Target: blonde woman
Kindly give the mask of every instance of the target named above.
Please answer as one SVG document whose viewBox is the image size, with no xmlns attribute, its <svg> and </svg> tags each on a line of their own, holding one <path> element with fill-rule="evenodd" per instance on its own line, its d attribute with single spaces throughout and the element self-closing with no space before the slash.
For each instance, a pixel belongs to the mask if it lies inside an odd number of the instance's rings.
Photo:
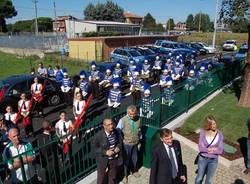
<svg viewBox="0 0 250 184">
<path fill-rule="evenodd" d="M 200 152 L 198 160 L 198 173 L 195 180 L 195 184 L 201 184 L 205 175 L 206 175 L 205 184 L 211 184 L 212 182 L 212 178 L 216 170 L 218 162 L 218 156 L 222 154 L 223 152 L 223 136 L 222 132 L 218 129 L 216 119 L 211 115 L 210 115 L 205 118 L 204 125 L 204 127 L 200 130 L 199 145 L 199 150 Z"/>
</svg>

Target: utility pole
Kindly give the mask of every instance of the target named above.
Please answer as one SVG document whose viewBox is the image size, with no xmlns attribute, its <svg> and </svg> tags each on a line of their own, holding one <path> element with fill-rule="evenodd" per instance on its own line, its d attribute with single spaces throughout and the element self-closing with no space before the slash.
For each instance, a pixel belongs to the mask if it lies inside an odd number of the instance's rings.
<svg viewBox="0 0 250 184">
<path fill-rule="evenodd" d="M 33 4 L 34 2 L 35 16 L 35 34 L 38 35 L 38 27 L 37 14 L 37 6 L 38 0 L 32 0 Z"/>
<path fill-rule="evenodd" d="M 219 0 L 216 0 L 216 9 L 215 13 L 214 26 L 214 30 L 212 44 L 213 48 L 215 48 L 216 35 L 217 29 L 216 31 L 217 27 L 217 22 L 218 12 Z"/>
<path fill-rule="evenodd" d="M 55 0 L 53 2 L 54 16 L 54 23 L 55 29 L 56 43 L 58 47 L 57 46 L 58 52 L 60 50 L 58 40 L 58 34 L 57 30 L 58 32 L 57 27 L 58 25 L 56 19 L 57 21 L 56 7 L 56 5 Z"/>
<path fill-rule="evenodd" d="M 201 12 L 200 10 L 199 17 L 199 29 L 198 27 L 200 33 L 201 27 Z"/>
<path fill-rule="evenodd" d="M 57 16 L 56 11 L 56 5 L 55 0 L 53 2 L 54 13 L 54 17 L 56 21 Z"/>
</svg>

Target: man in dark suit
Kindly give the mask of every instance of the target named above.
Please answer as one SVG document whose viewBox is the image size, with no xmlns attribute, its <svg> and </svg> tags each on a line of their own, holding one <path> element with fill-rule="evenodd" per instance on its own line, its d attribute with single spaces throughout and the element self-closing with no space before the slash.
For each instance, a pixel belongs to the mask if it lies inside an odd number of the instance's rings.
<svg viewBox="0 0 250 184">
<path fill-rule="evenodd" d="M 185 182 L 186 181 L 186 177 L 184 175 L 184 166 L 182 160 L 182 156 L 180 142 L 176 140 L 173 140 L 172 134 L 171 130 L 165 128 L 160 130 L 160 138 L 162 142 L 158 145 L 156 146 L 152 149 L 151 158 L 150 184 L 180 184 Z"/>
<path fill-rule="evenodd" d="M 121 152 L 122 148 L 122 141 L 121 137 L 119 133 L 115 128 L 114 130 L 114 125 L 111 119 L 105 119 L 103 122 L 103 126 L 104 128 L 97 133 L 94 138 L 92 144 L 92 149 L 95 153 L 97 164 L 97 184 L 102 184 L 106 183 L 110 184 L 114 184 L 118 183 L 117 178 L 117 171 L 118 167 L 117 166 L 121 164 L 122 160 Z M 105 182 L 105 177 L 107 173 L 108 177 L 108 182 Z"/>
</svg>

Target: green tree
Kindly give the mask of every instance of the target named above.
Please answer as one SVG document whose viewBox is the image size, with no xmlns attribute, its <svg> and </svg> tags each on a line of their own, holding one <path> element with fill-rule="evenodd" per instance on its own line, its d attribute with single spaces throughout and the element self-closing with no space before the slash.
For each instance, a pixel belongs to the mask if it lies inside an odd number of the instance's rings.
<svg viewBox="0 0 250 184">
<path fill-rule="evenodd" d="M 109 0 L 105 3 L 98 3 L 95 5 L 91 3 L 90 2 L 84 10 L 84 19 L 87 20 L 100 20 L 111 21 L 115 21 L 122 22 L 124 19 L 124 14 L 123 16 L 124 11 L 122 7 L 110 0 Z"/>
<path fill-rule="evenodd" d="M 226 23 L 231 25 L 236 23 L 243 19 L 246 19 L 248 27 L 248 40 L 247 45 L 248 43 L 248 48 L 250 48 L 250 1 L 248 0 L 223 0 L 222 3 L 220 14 L 220 20 L 222 20 Z M 245 61 L 244 74 L 244 79 L 243 86 L 241 90 L 241 93 L 238 105 L 244 107 L 250 107 L 250 97 L 249 99 L 250 93 L 250 49 L 248 49 L 247 57 Z"/>
<path fill-rule="evenodd" d="M 9 26 L 9 31 L 16 32 L 33 32 L 35 27 L 34 19 L 32 20 L 23 20 L 15 22 L 15 23 L 11 25 L 13 26 Z M 49 32 L 53 31 L 53 27 L 52 18 L 48 17 L 38 17 L 38 21 L 39 31 L 45 32 Z"/>
<path fill-rule="evenodd" d="M 189 14 L 186 20 L 186 26 L 188 30 L 193 30 L 194 28 L 194 18 L 193 14 Z"/>
<path fill-rule="evenodd" d="M 85 9 L 84 12 L 84 19 L 87 20 L 95 20 L 93 19 L 95 14 L 96 9 L 94 5 L 95 4 L 89 3 Z"/>
<path fill-rule="evenodd" d="M 13 7 L 12 1 L 8 0 L 0 0 L 0 32 L 7 32 L 6 22 L 5 19 L 8 18 L 12 18 L 12 17 L 17 15 L 17 10 L 16 12 L 14 5 Z"/>
<path fill-rule="evenodd" d="M 200 12 L 201 13 L 197 13 L 194 18 L 194 30 L 205 32 L 208 32 L 210 29 L 210 18 L 208 14 L 204 14 Z"/>
<path fill-rule="evenodd" d="M 53 22 L 52 18 L 48 17 L 40 17 L 37 19 L 38 23 L 38 30 L 42 32 L 52 32 L 53 30 Z M 32 25 L 34 26 L 34 24 Z M 34 27 L 33 28 L 34 31 Z"/>
<path fill-rule="evenodd" d="M 12 31 L 15 32 L 31 32 L 35 29 L 32 29 L 32 26 L 34 22 L 33 20 L 21 20 L 16 22 L 15 22 L 12 27 Z"/>
<path fill-rule="evenodd" d="M 166 29 L 169 30 L 174 30 L 175 24 L 173 18 L 171 18 L 167 21 L 166 25 Z"/>
<path fill-rule="evenodd" d="M 143 28 L 150 29 L 155 27 L 156 25 L 156 21 L 153 16 L 149 13 L 147 13 L 145 17 L 144 15 L 143 23 L 141 24 L 143 24 Z"/>
</svg>

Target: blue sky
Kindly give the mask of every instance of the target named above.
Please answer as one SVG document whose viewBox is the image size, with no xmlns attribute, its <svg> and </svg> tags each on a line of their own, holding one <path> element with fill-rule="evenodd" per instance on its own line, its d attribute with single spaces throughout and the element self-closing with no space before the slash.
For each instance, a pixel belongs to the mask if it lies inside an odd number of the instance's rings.
<svg viewBox="0 0 250 184">
<path fill-rule="evenodd" d="M 168 18 L 171 17 L 176 21 L 185 21 L 188 14 L 192 13 L 195 14 L 201 11 L 210 15 L 210 19 L 214 19 L 216 0 L 112 0 L 125 9 L 125 11 L 129 11 L 136 14 L 141 16 L 145 16 L 149 11 L 158 22 L 165 23 Z M 57 15 L 61 15 L 70 14 L 78 18 L 83 18 L 83 10 L 88 3 L 104 2 L 107 0 L 55 0 L 56 4 Z M 11 19 L 7 19 L 8 23 L 17 21 L 18 20 L 30 19 L 34 18 L 35 13 L 34 12 L 32 0 L 12 0 L 15 7 L 18 12 L 17 16 Z M 38 5 L 38 16 L 45 16 L 54 17 L 53 6 L 53 0 L 38 0 L 37 7 Z"/>
</svg>

